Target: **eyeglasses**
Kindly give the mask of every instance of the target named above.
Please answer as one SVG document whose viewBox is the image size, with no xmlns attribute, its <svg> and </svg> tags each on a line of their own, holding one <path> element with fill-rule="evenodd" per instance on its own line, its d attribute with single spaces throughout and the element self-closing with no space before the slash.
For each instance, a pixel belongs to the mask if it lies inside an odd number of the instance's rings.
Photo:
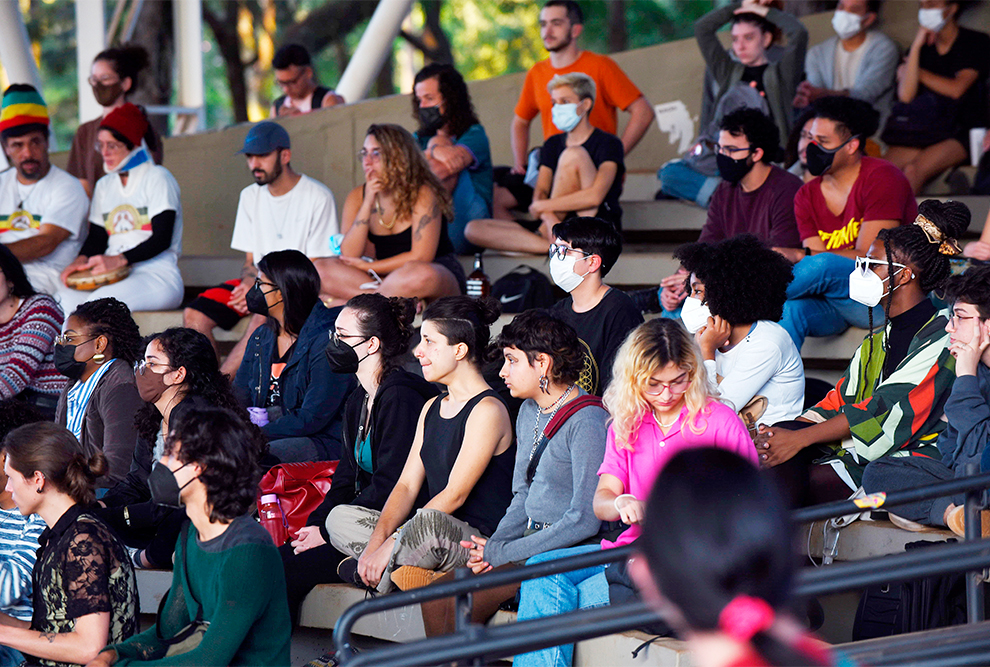
<svg viewBox="0 0 990 667">
<path fill-rule="evenodd" d="M 949 322 L 951 326 L 955 329 L 957 329 L 962 321 L 971 320 L 980 320 L 984 319 L 977 316 L 960 316 L 953 313 L 949 317 Z"/>
<path fill-rule="evenodd" d="M 121 78 L 113 78 L 113 79 L 106 77 L 98 78 L 94 76 L 90 76 L 88 79 L 88 83 L 92 86 L 97 86 L 95 85 L 100 84 L 108 86 L 116 84 L 121 82 Z"/>
<path fill-rule="evenodd" d="M 97 152 L 102 154 L 105 150 L 115 152 L 122 150 L 126 150 L 126 146 L 122 143 L 113 141 L 107 142 L 102 142 L 98 141 L 94 143 L 94 148 Z"/>
<path fill-rule="evenodd" d="M 879 260 L 867 257 L 857 257 L 855 260 L 855 269 L 859 272 L 864 274 L 868 270 L 872 270 L 874 266 L 892 266 L 897 267 L 900 269 L 904 269 L 908 267 L 903 264 L 895 262 L 888 262 L 884 260 Z"/>
<path fill-rule="evenodd" d="M 715 152 L 729 157 L 735 159 L 734 156 L 738 153 L 750 153 L 756 149 L 753 147 L 746 147 L 744 148 L 727 146 L 723 146 L 715 143 L 713 147 Z"/>
<path fill-rule="evenodd" d="M 691 382 L 690 378 L 685 375 L 680 378 L 668 383 L 649 381 L 647 385 L 643 390 L 645 394 L 653 396 L 662 394 L 665 389 L 674 395 L 684 393 L 687 389 Z"/>
<path fill-rule="evenodd" d="M 299 82 L 302 77 L 306 74 L 306 68 L 302 67 L 296 76 L 290 79 L 279 79 L 276 75 L 276 82 L 278 86 L 284 90 L 286 88 L 290 86 L 294 85 Z"/>
<path fill-rule="evenodd" d="M 149 361 L 143 359 L 135 362 L 134 367 L 135 372 L 143 376 L 146 369 L 151 369 L 153 373 L 156 367 L 162 367 L 168 370 L 174 370 L 168 364 Z"/>
<path fill-rule="evenodd" d="M 67 345 L 72 344 L 76 339 L 80 338 L 80 334 L 74 334 L 70 335 L 66 334 L 60 334 L 54 339 L 55 345 Z M 74 344 L 79 345 L 94 341 L 98 336 Z"/>
<path fill-rule="evenodd" d="M 360 161 L 370 158 L 372 162 L 377 162 L 381 160 L 381 150 L 376 148 L 369 151 L 365 149 L 361 149 L 357 154 Z"/>
<path fill-rule="evenodd" d="M 367 337 L 357 334 L 340 334 L 335 330 L 331 330 L 329 333 L 330 340 L 339 345 L 340 341 L 352 338 L 364 338 L 364 340 L 368 340 L 371 337 Z"/>
<path fill-rule="evenodd" d="M 259 277 L 255 277 L 254 286 L 260 289 L 264 286 L 275 288 L 271 291 L 280 290 L 279 286 L 273 283 L 269 282 L 262 281 Z"/>
<path fill-rule="evenodd" d="M 591 253 L 557 244 L 551 244 L 549 248 L 548 255 L 550 259 L 556 258 L 562 260 L 566 258 L 568 252 L 576 252 L 581 253 L 584 257 L 590 256 L 595 253 Z"/>
</svg>

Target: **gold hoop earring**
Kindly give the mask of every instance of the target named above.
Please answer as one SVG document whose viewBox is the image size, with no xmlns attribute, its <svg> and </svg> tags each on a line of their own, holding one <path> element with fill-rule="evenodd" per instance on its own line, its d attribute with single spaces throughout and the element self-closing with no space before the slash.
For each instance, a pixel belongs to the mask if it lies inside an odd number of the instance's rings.
<svg viewBox="0 0 990 667">
<path fill-rule="evenodd" d="M 96 353 L 92 359 L 96 365 L 101 365 L 105 362 L 106 358 L 103 353 Z"/>
</svg>

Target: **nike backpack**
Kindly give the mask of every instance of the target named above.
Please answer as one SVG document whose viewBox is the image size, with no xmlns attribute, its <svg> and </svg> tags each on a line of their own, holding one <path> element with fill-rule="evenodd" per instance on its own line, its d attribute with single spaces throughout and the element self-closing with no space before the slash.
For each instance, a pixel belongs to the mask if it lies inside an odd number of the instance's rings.
<svg viewBox="0 0 990 667">
<path fill-rule="evenodd" d="M 499 301 L 502 313 L 518 313 L 535 308 L 549 308 L 555 301 L 552 283 L 543 273 L 525 265 L 520 265 L 496 281 L 492 288 L 492 297 Z"/>
</svg>

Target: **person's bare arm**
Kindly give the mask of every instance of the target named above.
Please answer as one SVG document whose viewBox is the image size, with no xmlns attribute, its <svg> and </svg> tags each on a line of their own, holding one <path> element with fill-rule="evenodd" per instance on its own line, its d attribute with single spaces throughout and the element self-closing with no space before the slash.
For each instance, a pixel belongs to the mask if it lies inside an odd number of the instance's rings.
<svg viewBox="0 0 990 667">
<path fill-rule="evenodd" d="M 966 245 L 963 251 L 963 256 L 984 261 L 990 260 L 990 213 L 988 213 L 987 219 L 982 230 L 979 240 L 970 243 Z"/>
<path fill-rule="evenodd" d="M 345 100 L 342 96 L 331 90 L 323 98 L 321 104 L 321 108 L 327 108 L 339 105 L 346 104 Z"/>
<path fill-rule="evenodd" d="M 527 165 L 527 157 L 529 145 L 529 130 L 531 122 L 522 118 L 514 114 L 511 124 L 510 131 L 510 138 L 514 163 L 512 171 L 517 174 L 525 174 Z"/>
<path fill-rule="evenodd" d="M 918 77 L 920 83 L 938 94 L 957 100 L 963 96 L 977 80 L 979 73 L 974 69 L 964 69 L 957 72 L 953 78 L 940 76 L 923 69 L 919 69 Z"/>
<path fill-rule="evenodd" d="M 630 104 L 626 111 L 631 115 L 623 133 L 621 139 L 624 149 L 624 154 L 628 155 L 644 136 L 652 121 L 654 114 L 649 102 L 644 96 L 640 96 Z"/>
<path fill-rule="evenodd" d="M 93 185 L 88 179 L 80 178 L 79 177 L 79 181 L 85 191 L 88 198 L 92 200 L 93 190 Z"/>
<path fill-rule="evenodd" d="M 475 162 L 475 158 L 469 149 L 462 145 L 453 145 L 449 146 L 434 146 L 425 151 L 432 171 L 441 181 L 458 174 L 465 169 L 469 168 Z"/>
<path fill-rule="evenodd" d="M 70 236 L 70 231 L 53 224 L 45 223 L 40 226 L 38 235 L 5 244 L 6 246 L 22 263 L 47 256 L 56 249 L 59 244 Z"/>
<path fill-rule="evenodd" d="M 359 186 L 355 188 L 348 194 L 343 207 L 341 218 L 341 231 L 344 235 L 341 241 L 341 257 L 360 258 L 364 253 L 368 244 L 368 231 L 374 198 L 374 194 L 377 190 L 373 183 L 368 183 L 365 187 Z"/>
<path fill-rule="evenodd" d="M 920 51 L 927 41 L 932 33 L 924 28 L 919 27 L 904 63 L 897 70 L 898 84 L 897 93 L 899 101 L 909 103 L 914 99 L 918 92 L 920 68 Z"/>
<path fill-rule="evenodd" d="M 892 229 L 898 227 L 901 223 L 897 220 L 874 220 L 863 222 L 861 226 L 855 247 L 851 249 L 835 249 L 827 251 L 852 259 L 859 257 L 865 256 L 876 238 L 880 230 L 885 229 Z M 812 254 L 816 252 L 816 247 L 808 246 L 812 248 Z M 818 242 L 823 244 L 821 250 L 824 250 L 824 245 L 819 237 Z"/>
<path fill-rule="evenodd" d="M 0 643 L 27 654 L 52 661 L 84 664 L 94 660 L 107 644 L 109 634 L 110 612 L 95 612 L 75 619 L 75 628 L 72 632 L 58 633 L 45 633 L 29 629 L 28 622 L 17 626 L 0 624 Z"/>
</svg>

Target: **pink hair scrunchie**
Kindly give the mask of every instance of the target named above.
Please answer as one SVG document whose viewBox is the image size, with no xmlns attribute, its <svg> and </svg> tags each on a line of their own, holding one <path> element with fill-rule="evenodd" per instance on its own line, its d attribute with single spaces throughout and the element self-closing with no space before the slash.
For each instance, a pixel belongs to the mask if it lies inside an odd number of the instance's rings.
<svg viewBox="0 0 990 667">
<path fill-rule="evenodd" d="M 749 642 L 755 634 L 767 630 L 773 625 L 775 613 L 772 607 L 761 598 L 739 595 L 724 607 L 719 616 L 719 626 L 727 634 L 738 641 L 743 642 Z"/>
</svg>

